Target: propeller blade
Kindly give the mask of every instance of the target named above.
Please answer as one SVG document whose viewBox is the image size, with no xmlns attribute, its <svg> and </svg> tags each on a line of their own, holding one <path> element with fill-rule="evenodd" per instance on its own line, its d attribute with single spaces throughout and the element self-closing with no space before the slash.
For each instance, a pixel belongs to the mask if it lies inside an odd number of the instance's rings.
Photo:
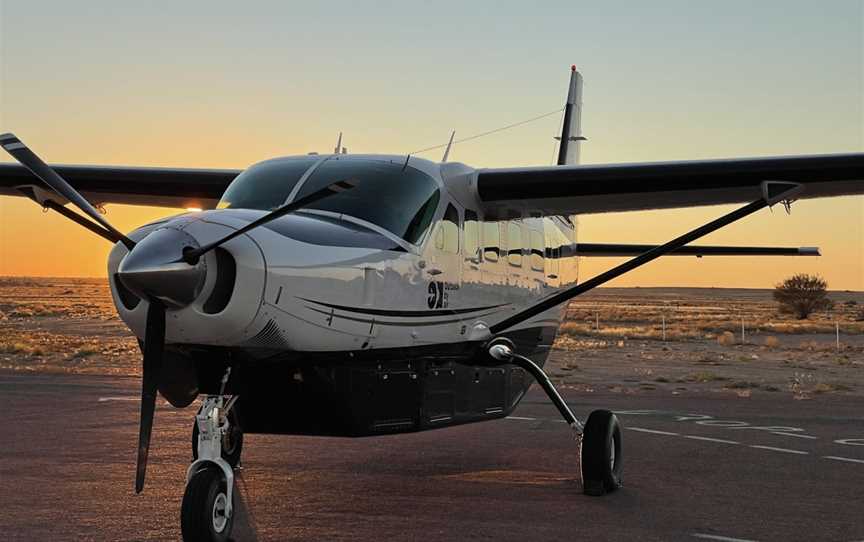
<svg viewBox="0 0 864 542">
<path fill-rule="evenodd" d="M 141 407 L 139 425 L 139 437 L 135 489 L 136 493 L 140 493 L 143 489 L 149 451 L 149 447 L 153 423 L 158 386 L 158 382 L 162 364 L 165 336 L 165 308 L 159 300 L 151 299 L 147 314 L 146 326 L 143 351 L 143 365 Z"/>
<path fill-rule="evenodd" d="M 46 184 L 59 194 L 71 202 L 87 215 L 107 230 L 115 238 L 114 242 L 121 241 L 130 250 L 134 247 L 135 243 L 115 228 L 79 193 L 55 171 L 43 161 L 12 133 L 0 134 L 0 146 Z"/>
<path fill-rule="evenodd" d="M 305 207 L 312 203 L 325 198 L 354 188 L 357 181 L 349 179 L 335 182 L 281 207 L 216 241 L 198 248 L 184 251 L 183 260 L 191 265 L 195 265 L 201 256 L 228 241 L 248 232 L 253 229 L 285 215 Z"/>
</svg>

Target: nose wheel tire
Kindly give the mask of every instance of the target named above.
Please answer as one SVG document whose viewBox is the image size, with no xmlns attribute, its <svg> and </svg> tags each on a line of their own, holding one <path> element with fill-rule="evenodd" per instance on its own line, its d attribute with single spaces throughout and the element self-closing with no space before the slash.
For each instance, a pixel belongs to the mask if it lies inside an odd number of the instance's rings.
<svg viewBox="0 0 864 542">
<path fill-rule="evenodd" d="M 595 496 L 600 496 L 620 488 L 622 484 L 622 447 L 621 428 L 616 416 L 608 410 L 595 410 L 589 416 L 585 425 L 582 439 L 581 454 L 581 463 L 584 494 Z"/>
<path fill-rule="evenodd" d="M 217 468 L 205 468 L 193 474 L 187 485 L 183 498 L 181 510 L 181 529 L 183 541 L 226 542 L 230 539 L 230 535 L 233 525 L 233 517 L 229 517 L 226 513 L 228 500 L 226 484 L 221 471 Z"/>
<path fill-rule="evenodd" d="M 240 464 L 243 442 L 243 433 L 238 421 L 235 408 L 228 411 L 228 420 L 229 424 L 228 429 L 222 438 L 222 443 L 221 456 L 232 468 L 236 468 Z M 193 423 L 192 438 L 192 450 L 193 460 L 198 460 L 198 445 L 199 429 L 197 423 Z"/>
</svg>

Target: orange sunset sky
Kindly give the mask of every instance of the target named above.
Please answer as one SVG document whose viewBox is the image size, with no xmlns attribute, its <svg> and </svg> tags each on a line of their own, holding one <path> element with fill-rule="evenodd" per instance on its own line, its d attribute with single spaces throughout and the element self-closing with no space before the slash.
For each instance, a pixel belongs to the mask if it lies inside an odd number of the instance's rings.
<svg viewBox="0 0 864 542">
<path fill-rule="evenodd" d="M 14 2 L 0 0 L 0 132 L 14 131 L 49 163 L 111 164 L 241 168 L 273 156 L 330 151 L 340 130 L 350 152 L 405 153 L 443 142 L 455 128 L 457 139 L 562 108 L 570 65 L 576 62 L 584 76 L 583 163 L 597 163 L 863 151 L 864 3 L 859 1 L 803 2 L 617 2 L 610 6 L 569 1 L 543 2 L 542 9 L 525 2 L 267 2 L 118 3 Z M 665 258 L 616 281 L 612 285 L 768 287 L 797 271 L 823 274 L 832 289 L 864 290 L 864 197 L 797 202 L 790 217 L 781 209 L 765 210 L 704 239 L 700 243 L 821 247 L 822 258 Z M 0 196 L 0 275 L 104 276 L 109 243 L 26 200 Z M 580 217 L 580 241 L 660 243 L 729 211 L 727 206 Z M 557 116 L 456 146 L 449 158 L 475 167 L 549 165 L 560 120 Z M 177 210 L 110 205 L 107 218 L 122 231 Z M 582 259 L 579 273 L 584 279 L 618 262 L 614 259 Z M 437 149 L 422 156 L 439 161 Z"/>
</svg>

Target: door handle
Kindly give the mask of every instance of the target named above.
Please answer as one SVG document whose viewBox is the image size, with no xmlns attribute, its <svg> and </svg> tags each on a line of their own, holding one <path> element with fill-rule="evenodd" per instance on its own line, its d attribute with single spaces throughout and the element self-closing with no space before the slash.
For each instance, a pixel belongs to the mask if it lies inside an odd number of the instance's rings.
<svg viewBox="0 0 864 542">
<path fill-rule="evenodd" d="M 428 274 L 434 276 L 442 274 L 442 271 L 438 269 L 430 269 L 429 271 L 428 269 Z"/>
</svg>

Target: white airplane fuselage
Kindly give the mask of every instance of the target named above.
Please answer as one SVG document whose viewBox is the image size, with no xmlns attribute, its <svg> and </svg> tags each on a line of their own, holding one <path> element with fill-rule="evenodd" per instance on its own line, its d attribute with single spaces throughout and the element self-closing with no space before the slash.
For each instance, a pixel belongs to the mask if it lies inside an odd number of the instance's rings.
<svg viewBox="0 0 864 542">
<path fill-rule="evenodd" d="M 410 241 L 378 224 L 347 214 L 313 208 L 289 215 L 232 240 L 221 247 L 229 256 L 216 250 L 205 255 L 206 278 L 196 299 L 187 306 L 168 311 L 167 344 L 236 348 L 262 357 L 287 352 L 348 352 L 460 343 L 483 334 L 486 328 L 577 279 L 575 258 L 562 258 L 551 247 L 575 243 L 575 219 L 567 217 L 482 216 L 474 187 L 475 170 L 458 163 L 436 163 L 411 157 L 378 155 L 328 155 L 279 159 L 263 163 L 279 167 L 279 162 L 301 173 L 288 199 L 297 195 L 324 164 L 350 172 L 353 164 L 360 168 L 383 168 L 384 175 L 407 170 L 432 180 L 439 195 L 425 228 Z M 228 208 L 180 215 L 144 226 L 129 234 L 135 241 L 160 228 L 178 229 L 201 245 L 214 241 L 266 214 L 268 209 Z M 147 301 L 129 302 L 118 279 L 111 279 L 112 296 L 120 316 L 139 338 L 144 336 Z M 514 331 L 542 328 L 545 342 L 553 339 L 564 310 L 556 307 L 518 326 Z M 114 278 L 127 249 L 118 242 L 109 258 L 109 276 Z M 386 198 L 365 202 L 369 207 L 381 206 L 380 214 L 403 212 L 387 208 Z M 386 183 L 375 189 L 388 191 Z"/>
</svg>

